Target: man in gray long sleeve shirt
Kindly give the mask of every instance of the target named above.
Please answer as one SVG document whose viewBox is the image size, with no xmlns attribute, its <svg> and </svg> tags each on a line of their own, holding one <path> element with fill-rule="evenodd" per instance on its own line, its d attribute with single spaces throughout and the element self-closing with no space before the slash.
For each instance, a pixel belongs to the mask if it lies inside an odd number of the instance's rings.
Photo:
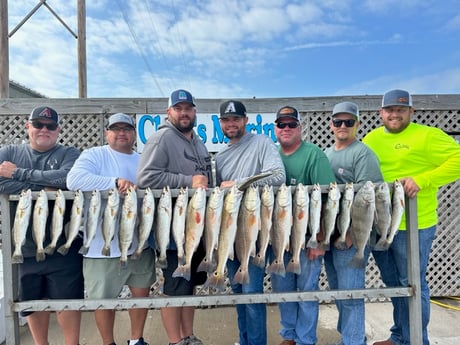
<svg viewBox="0 0 460 345">
<path fill-rule="evenodd" d="M 257 185 L 267 184 L 272 185 L 280 185 L 286 181 L 284 166 L 276 146 L 267 136 L 254 134 L 245 132 L 248 120 L 245 107 L 241 102 L 231 100 L 220 104 L 220 122 L 223 132 L 230 140 L 229 145 L 216 155 L 216 170 L 217 184 L 224 188 L 230 187 L 244 179 L 253 175 L 266 172 L 273 172 L 273 174 L 256 182 Z M 263 345 L 267 343 L 266 320 L 266 304 L 237 304 L 239 335 L 239 344 L 244 345 Z M 233 281 L 240 264 L 237 258 L 227 261 L 228 274 L 233 292 L 238 293 L 263 293 L 264 268 L 259 267 L 250 262 L 248 267 L 250 278 L 249 284 L 238 284 Z"/>
<path fill-rule="evenodd" d="M 29 120 L 25 125 L 30 143 L 18 145 L 9 145 L 0 149 L 0 193 L 15 194 L 26 188 L 34 191 L 47 190 L 66 189 L 66 176 L 80 153 L 78 149 L 57 144 L 57 139 L 60 132 L 58 113 L 52 108 L 45 106 L 34 108 L 30 115 Z M 20 299 L 24 301 L 44 299 L 66 299 L 83 298 L 82 256 L 78 254 L 78 250 L 82 244 L 81 237 L 74 240 L 69 252 L 66 256 L 56 253 L 47 256 L 45 261 L 36 262 L 35 258 L 36 246 L 32 238 L 32 223 L 27 230 L 26 240 L 22 251 L 25 261 L 19 266 L 20 286 Z M 79 341 L 81 311 L 62 311 L 56 313 L 57 318 L 63 332 L 65 345 L 76 345 Z M 41 311 L 37 312 L 24 312 L 35 344 L 48 344 L 48 327 L 50 316 L 50 311 Z M 50 243 L 51 217 L 48 217 L 44 246 Z M 72 202 L 67 204 L 64 222 L 69 222 Z M 66 241 L 64 233 L 58 240 L 58 246 Z M 10 213 L 13 220 L 16 213 L 13 206 Z M 49 201 L 49 210 L 53 209 L 54 201 Z"/>
</svg>

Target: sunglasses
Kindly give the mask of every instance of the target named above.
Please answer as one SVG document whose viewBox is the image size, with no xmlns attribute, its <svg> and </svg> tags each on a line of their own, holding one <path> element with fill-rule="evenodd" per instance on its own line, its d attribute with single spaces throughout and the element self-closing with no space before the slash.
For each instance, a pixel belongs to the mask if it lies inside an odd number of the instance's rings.
<svg viewBox="0 0 460 345">
<path fill-rule="evenodd" d="M 291 128 L 292 129 L 297 128 L 300 124 L 297 122 L 288 122 L 286 123 L 277 123 L 276 126 L 281 129 L 283 129 L 287 127 Z"/>
<path fill-rule="evenodd" d="M 332 122 L 333 126 L 338 128 L 342 126 L 342 124 L 345 124 L 346 127 L 353 127 L 355 124 L 356 120 L 354 119 L 348 119 L 344 120 L 336 119 L 337 120 L 332 120 Z"/>
<path fill-rule="evenodd" d="M 58 128 L 58 124 L 54 123 L 44 123 L 37 121 L 31 121 L 31 125 L 36 129 L 41 129 L 45 127 L 46 127 L 47 130 L 54 131 Z"/>
<path fill-rule="evenodd" d="M 130 132 L 134 130 L 134 128 L 130 127 L 122 127 L 114 126 L 107 129 L 114 132 Z"/>
</svg>

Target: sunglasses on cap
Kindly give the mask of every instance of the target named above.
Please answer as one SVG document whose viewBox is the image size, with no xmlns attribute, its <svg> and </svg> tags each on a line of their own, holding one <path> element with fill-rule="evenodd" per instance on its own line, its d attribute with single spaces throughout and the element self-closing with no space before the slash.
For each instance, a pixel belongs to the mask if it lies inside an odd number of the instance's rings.
<svg viewBox="0 0 460 345">
<path fill-rule="evenodd" d="M 30 122 L 33 128 L 37 129 L 41 129 L 44 127 L 46 127 L 47 130 L 54 131 L 58 128 L 58 124 L 54 123 L 44 123 L 37 121 L 32 121 Z"/>
<path fill-rule="evenodd" d="M 342 126 L 342 124 L 345 124 L 346 127 L 352 127 L 355 125 L 356 121 L 355 119 L 348 119 L 344 120 L 338 119 L 334 119 L 336 120 L 332 120 L 332 122 L 333 126 L 338 128 Z"/>
<path fill-rule="evenodd" d="M 281 129 L 283 129 L 287 127 L 288 127 L 292 129 L 296 128 L 300 125 L 299 124 L 298 122 L 286 122 L 288 123 L 284 122 L 286 123 L 277 123 L 276 126 Z"/>
</svg>

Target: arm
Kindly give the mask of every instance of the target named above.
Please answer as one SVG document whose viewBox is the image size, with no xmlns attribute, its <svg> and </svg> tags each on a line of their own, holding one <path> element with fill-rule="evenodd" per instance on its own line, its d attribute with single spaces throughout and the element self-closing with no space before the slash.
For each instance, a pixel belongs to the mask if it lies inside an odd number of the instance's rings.
<svg viewBox="0 0 460 345">
<path fill-rule="evenodd" d="M 278 150 L 275 144 L 268 137 L 264 137 L 265 141 L 262 141 L 259 158 L 260 162 L 261 170 L 259 173 L 270 172 L 274 173 L 268 177 L 255 182 L 254 185 L 262 185 L 267 184 L 275 186 L 279 186 L 286 182 L 286 176 L 284 166 Z"/>
</svg>

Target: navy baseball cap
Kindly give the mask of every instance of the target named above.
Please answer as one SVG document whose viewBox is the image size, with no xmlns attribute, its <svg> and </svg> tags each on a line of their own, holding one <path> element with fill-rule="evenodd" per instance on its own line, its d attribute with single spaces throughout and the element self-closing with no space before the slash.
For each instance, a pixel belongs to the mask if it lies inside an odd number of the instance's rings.
<svg viewBox="0 0 460 345">
<path fill-rule="evenodd" d="M 59 119 L 60 119 L 59 115 L 56 110 L 48 106 L 40 106 L 35 108 L 34 108 L 30 114 L 29 119 L 29 121 L 40 119 L 47 119 L 51 120 L 57 124 L 59 124 Z"/>
<path fill-rule="evenodd" d="M 334 116 L 341 113 L 346 113 L 355 116 L 359 121 L 359 110 L 358 105 L 352 102 L 351 102 L 345 101 L 347 102 L 342 102 L 335 105 L 332 112 L 332 116 Z"/>
<path fill-rule="evenodd" d="M 394 90 L 387 91 L 384 95 L 382 101 L 382 108 L 392 106 L 403 106 L 412 107 L 412 100 L 411 96 L 408 91 L 398 89 L 394 89 Z"/>
<path fill-rule="evenodd" d="M 186 90 L 180 89 L 172 92 L 169 99 L 168 103 L 168 107 L 170 107 L 174 106 L 179 103 L 183 102 L 188 103 L 195 107 L 192 94 Z"/>
<path fill-rule="evenodd" d="M 239 101 L 233 100 L 229 100 L 224 102 L 220 105 L 220 117 L 223 118 L 229 116 L 237 116 L 246 117 L 246 109 L 244 105 L 244 104 Z"/>
</svg>

